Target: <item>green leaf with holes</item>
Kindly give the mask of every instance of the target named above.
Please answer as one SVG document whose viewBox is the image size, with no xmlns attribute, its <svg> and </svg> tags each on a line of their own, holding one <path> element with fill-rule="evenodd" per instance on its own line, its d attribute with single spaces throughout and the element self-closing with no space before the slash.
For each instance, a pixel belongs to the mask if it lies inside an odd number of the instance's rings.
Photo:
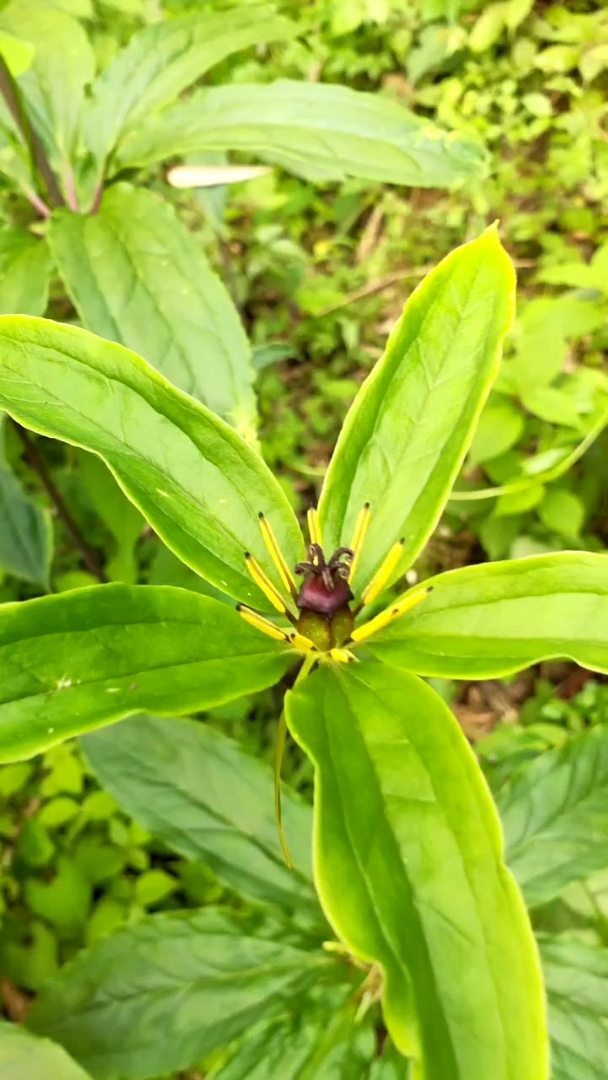
<svg viewBox="0 0 608 1080">
<path fill-rule="evenodd" d="M 139 166 L 203 150 L 237 150 L 277 165 L 313 181 L 341 180 L 351 176 L 369 180 L 424 187 L 444 187 L 459 179 L 482 176 L 486 170 L 486 155 L 481 145 L 460 134 L 446 132 L 394 102 L 379 95 L 355 91 L 345 87 L 305 81 L 280 80 L 269 84 L 238 84 L 207 88 L 144 120 L 118 147 L 117 168 Z"/>
<path fill-rule="evenodd" d="M 250 627 L 227 605 L 195 593 L 168 587 L 125 586 L 113 583 L 0 607 L 0 762 L 28 757 L 65 739 L 147 709 L 166 714 L 185 713 L 211 707 L 274 684 L 288 668 L 294 657 L 284 647 Z"/>
<path fill-rule="evenodd" d="M 88 760 L 102 786 L 116 799 L 117 803 L 147 831 L 162 839 L 170 848 L 189 859 L 205 861 L 223 881 L 248 898 L 290 908 L 301 907 L 320 915 L 311 881 L 310 849 L 312 823 L 310 809 L 285 791 L 282 816 L 290 836 L 290 851 L 296 872 L 288 870 L 280 845 L 274 816 L 272 775 L 269 767 L 245 752 L 235 741 L 199 723 L 184 719 L 167 721 L 152 716 L 138 716 L 112 729 L 88 735 L 82 743 Z"/>
<path fill-rule="evenodd" d="M 606 866 L 606 839 L 608 835 L 608 728 L 599 726 L 591 731 L 569 740 L 563 748 L 547 752 L 520 767 L 510 782 L 499 792 L 498 807 L 504 829 L 508 863 L 518 881 L 529 907 L 534 907 L 552 900 L 571 882 L 584 879 Z"/>
<path fill-rule="evenodd" d="M 0 1080 L 90 1080 L 89 1076 L 67 1053 L 63 1048 L 47 1039 L 39 1038 L 16 1025 L 0 1021 Z"/>
<path fill-rule="evenodd" d="M 191 568 L 227 594 L 263 610 L 273 610 L 263 592 L 250 580 L 243 554 L 249 550 L 279 587 L 281 582 L 260 534 L 258 514 L 263 511 L 271 525 L 290 565 L 303 558 L 303 542 L 296 518 L 280 485 L 259 456 L 232 429 L 203 406 L 173 386 L 134 353 L 80 329 L 36 318 L 0 316 L 0 406 L 25 426 L 95 453 L 105 461 L 124 491 L 171 550 Z"/>
<path fill-rule="evenodd" d="M 314 847 L 317 888 L 322 905 L 339 938 L 361 959 L 379 964 L 384 976 L 383 1008 L 388 1031 L 403 1054 L 417 1059 L 419 1074 L 429 1080 L 543 1080 L 548 1072 L 544 1004 L 539 964 L 523 901 L 504 862 L 499 821 L 483 777 L 462 732 L 450 710 L 420 678 L 382 665 L 361 663 L 342 668 L 324 666 L 287 695 L 288 726 L 316 767 Z"/>
<path fill-rule="evenodd" d="M 355 576 L 355 592 L 361 592 L 381 563 L 390 545 L 404 538 L 404 547 L 393 581 L 412 564 L 434 529 L 472 439 L 475 427 L 500 361 L 502 342 L 513 316 L 515 279 L 511 262 L 501 246 L 495 228 L 489 228 L 476 240 L 450 253 L 413 293 L 390 337 L 385 352 L 357 396 L 347 416 L 324 483 L 319 506 L 323 538 L 329 550 L 350 544 L 359 511 L 366 502 L 371 503 L 371 523 Z"/>
<path fill-rule="evenodd" d="M 586 552 L 566 552 L 467 567 L 427 580 L 433 591 L 421 604 L 367 641 L 366 646 L 375 657 L 394 666 L 429 676 L 466 679 L 489 679 L 508 675 L 544 659 L 566 658 L 597 671 L 608 672 L 608 557 Z"/>
<path fill-rule="evenodd" d="M 173 209 L 152 192 L 117 183 L 105 194 L 98 214 L 89 216 L 57 211 L 51 221 L 49 238 L 61 275 L 85 326 L 99 335 L 122 344 L 140 354 L 176 386 L 195 397 L 235 426 L 244 437 L 255 438 L 256 414 L 250 346 L 233 303 L 223 283 L 211 269 L 198 243 L 181 223 Z"/>
<path fill-rule="evenodd" d="M 189 1068 L 220 1047 L 225 1046 L 259 1022 L 282 1015 L 297 1004 L 298 997 L 333 965 L 324 955 L 252 932 L 229 914 L 208 907 L 202 910 L 156 915 L 123 929 L 76 957 L 56 978 L 47 981 L 28 1017 L 28 1025 L 35 1031 L 55 1038 L 98 1080 L 138 1080 Z"/>
</svg>

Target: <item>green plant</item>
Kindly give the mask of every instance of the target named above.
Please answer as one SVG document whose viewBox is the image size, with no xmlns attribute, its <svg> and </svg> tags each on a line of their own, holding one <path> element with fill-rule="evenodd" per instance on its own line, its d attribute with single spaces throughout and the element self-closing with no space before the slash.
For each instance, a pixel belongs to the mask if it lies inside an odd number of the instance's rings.
<svg viewBox="0 0 608 1080">
<path fill-rule="evenodd" d="M 256 1065 L 285 1080 L 335 1075 L 360 1079 L 408 1076 L 407 1064 L 389 1043 L 378 1058 L 379 986 L 374 971 L 357 968 L 334 942 L 315 899 L 310 858 L 312 811 L 292 796 L 286 797 L 285 812 L 296 868 L 290 873 L 283 863 L 271 811 L 271 771 L 222 734 L 191 720 L 168 721 L 147 715 L 85 737 L 84 752 L 102 784 L 129 813 L 193 866 L 201 859 L 241 896 L 241 908 L 155 915 L 82 953 L 42 989 L 29 1026 L 58 1040 L 95 1076 L 142 1076 L 150 1070 L 173 1069 L 206 1057 L 210 1076 L 225 1080 L 247 1077 Z M 605 727 L 574 742 L 568 754 L 551 752 L 522 767 L 499 799 L 508 859 L 533 911 L 548 988 L 554 1077 L 601 1076 L 605 1050 L 605 980 L 608 953 L 599 934 L 584 942 L 553 928 L 550 904 L 563 888 L 607 863 L 603 845 L 586 836 L 586 848 L 573 862 L 573 835 L 605 806 L 603 766 L 607 743 Z M 267 958 L 271 945 L 274 983 L 258 981 L 247 960 Z M 189 1002 L 189 1017 L 169 1044 L 165 1033 L 176 1023 L 175 995 Z M 542 798 L 530 816 L 530 793 L 542 785 Z M 138 992 L 124 1001 L 123 987 L 136 984 Z M 564 774 L 572 786 L 572 797 L 564 799 Z M 222 973 L 209 966 L 217 949 Z M 578 1072 L 577 1056 L 591 1072 Z M 587 920 L 599 932 L 597 916 Z"/>
<path fill-rule="evenodd" d="M 315 883 L 326 915 L 348 952 L 381 973 L 384 1018 L 396 1048 L 429 1077 L 547 1076 L 546 1034 L 539 966 L 523 903 L 502 861 L 500 827 L 477 765 L 450 711 L 418 675 L 470 678 L 505 676 L 543 657 L 567 655 L 598 671 L 608 668 L 602 621 L 608 578 L 603 557 L 574 552 L 469 568 L 437 576 L 377 612 L 378 602 L 411 565 L 435 526 L 462 461 L 494 376 L 515 303 L 513 270 L 493 228 L 447 257 L 413 294 L 371 378 L 363 386 L 345 422 L 316 511 L 309 514 L 311 541 L 337 554 L 325 567 L 320 547 L 312 547 L 302 589 L 295 588 L 292 570 L 304 555 L 304 540 L 284 494 L 254 449 L 212 413 L 171 385 L 133 353 L 81 330 L 26 316 L 0 320 L 0 403 L 18 423 L 86 449 L 103 458 L 128 496 L 177 556 L 240 605 L 240 616 L 226 603 L 179 589 L 107 585 L 7 606 L 0 611 L 3 703 L 0 709 L 0 749 L 4 761 L 28 756 L 69 737 L 146 709 L 171 715 L 203 709 L 276 683 L 298 662 L 301 670 L 284 703 L 288 727 L 316 765 Z M 224 918 L 204 913 L 166 928 L 171 953 L 176 933 L 189 953 L 192 935 L 239 936 Z M 278 960 L 276 994 L 315 979 L 319 960 L 293 956 Z M 150 1054 L 128 1068 L 130 1076 L 150 1076 L 173 1065 Z M 187 1051 L 194 1059 L 208 1051 L 195 1040 Z M 99 1066 L 99 1076 L 114 1076 L 113 1067 Z M 259 964 L 257 945 L 245 964 Z M 186 1065 L 182 1045 L 174 1067 Z M 140 929 L 143 955 L 149 930 Z"/>
</svg>

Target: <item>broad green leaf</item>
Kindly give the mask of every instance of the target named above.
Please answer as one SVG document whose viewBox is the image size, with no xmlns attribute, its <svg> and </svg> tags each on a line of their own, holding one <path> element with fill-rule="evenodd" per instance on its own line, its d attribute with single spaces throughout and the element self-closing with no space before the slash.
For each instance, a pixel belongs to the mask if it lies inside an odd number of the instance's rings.
<svg viewBox="0 0 608 1080">
<path fill-rule="evenodd" d="M 46 242 L 21 229 L 5 228 L 0 231 L 0 314 L 9 314 L 13 313 L 35 315 L 43 315 L 47 305 L 49 280 L 52 268 L 51 256 Z"/>
<path fill-rule="evenodd" d="M 500 790 L 498 806 L 504 828 L 508 863 L 518 881 L 528 905 L 534 907 L 553 899 L 571 882 L 583 879 L 607 865 L 608 811 L 608 729 L 600 726 L 569 741 L 560 749 L 546 752 L 520 768 L 509 785 Z"/>
<path fill-rule="evenodd" d="M 19 78 L 19 84 L 24 94 L 34 127 L 51 155 L 53 163 L 65 174 L 75 146 L 86 85 L 92 80 L 95 68 L 94 53 L 84 30 L 76 20 L 64 12 L 26 5 L 15 0 L 0 13 L 0 28 L 33 45 L 35 52 L 32 64 Z"/>
<path fill-rule="evenodd" d="M 310 884 L 312 876 L 310 856 L 312 822 L 310 808 L 284 793 L 283 820 L 290 836 L 290 852 L 297 872 L 289 871 L 280 847 L 274 814 L 273 782 L 270 768 L 244 751 L 236 742 L 200 723 L 189 720 L 161 720 L 152 716 L 139 716 L 107 732 L 101 731 L 86 737 L 81 745 L 100 783 L 139 824 L 186 858 L 206 861 L 223 881 L 245 897 L 290 907 L 304 904 L 318 906 Z"/>
<path fill-rule="evenodd" d="M 3 447 L 0 445 L 0 568 L 15 576 L 48 587 L 49 581 L 49 571 L 52 554 L 53 532 L 49 513 L 26 495 L 20 483 L 5 461 Z M 3 439 L 3 423 L 0 415 L 0 443 Z"/>
<path fill-rule="evenodd" d="M 105 939 L 64 967 L 58 976 L 46 983 L 28 1017 L 28 1025 L 37 1032 L 56 1038 L 98 1080 L 141 1080 L 190 1067 L 217 1048 L 226 1045 L 263 1018 L 269 1019 L 291 1009 L 294 997 L 320 978 L 331 963 L 319 952 L 305 951 L 288 944 L 255 936 L 227 914 L 209 907 L 199 911 L 156 915 Z"/>
<path fill-rule="evenodd" d="M 605 1080 L 608 1055 L 608 950 L 544 936 L 539 941 L 548 997 L 552 1063 L 552 1080 Z"/>
<path fill-rule="evenodd" d="M 132 36 L 127 47 L 121 51 L 95 82 L 92 92 L 92 106 L 85 122 L 85 137 L 96 156 L 101 159 L 111 153 L 119 136 L 138 127 L 143 120 L 159 109 L 169 104 L 188 86 L 200 78 L 211 67 L 232 53 L 256 44 L 290 37 L 297 31 L 294 24 L 276 14 L 271 5 L 262 3 L 222 12 L 209 12 L 185 15 L 163 20 L 145 28 Z"/>
<path fill-rule="evenodd" d="M 82 1068 L 73 1061 L 62 1047 L 47 1040 L 36 1037 L 15 1024 L 0 1021 L 0 1080 L 91 1080 Z"/>
<path fill-rule="evenodd" d="M 113 583 L 0 607 L 0 762 L 27 757 L 68 738 L 149 708 L 166 715 L 198 711 L 272 685 L 283 675 L 292 658 L 281 646 L 244 623 L 231 608 L 207 597 L 168 587 L 125 586 Z"/>
<path fill-rule="evenodd" d="M 510 403 L 506 402 L 502 404 L 493 404 L 483 410 L 469 451 L 471 463 L 479 464 L 492 459 L 506 452 L 519 440 L 523 432 L 524 424 L 524 419 L 520 411 Z"/>
<path fill-rule="evenodd" d="M 433 591 L 419 606 L 367 641 L 365 646 L 381 661 L 428 676 L 468 679 L 483 679 L 504 677 L 544 659 L 567 658 L 594 670 L 608 672 L 608 557 L 584 552 L 566 552 L 467 567 L 443 574 L 424 583 L 433 586 Z"/>
<path fill-rule="evenodd" d="M 264 512 L 290 565 L 303 558 L 303 542 L 295 516 L 282 489 L 256 452 L 210 411 L 174 387 L 135 354 L 77 328 L 34 318 L 0 316 L 0 406 L 26 426 L 95 453 L 105 461 L 125 492 L 170 549 L 199 574 L 230 595 L 263 610 L 272 610 L 267 599 L 251 580 L 245 568 L 244 552 L 249 551 L 279 587 L 280 580 L 260 535 L 258 514 Z"/>
<path fill-rule="evenodd" d="M 503 862 L 501 829 L 489 792 L 464 736 L 450 710 L 420 678 L 382 665 L 361 663 L 345 668 L 323 667 L 287 696 L 287 719 L 292 732 L 316 766 L 314 846 L 316 881 L 321 903 L 335 931 L 357 957 L 378 964 L 384 973 L 383 1007 L 387 1028 L 401 1052 L 418 1060 L 419 1075 L 428 1080 L 545 1080 L 548 1071 L 540 969 L 523 901 Z"/>
<path fill-rule="evenodd" d="M 319 505 L 323 539 L 328 550 L 350 544 L 359 512 L 367 501 L 371 506 L 371 522 L 355 576 L 355 592 L 359 592 L 371 579 L 391 545 L 404 538 L 403 554 L 393 575 L 393 581 L 411 565 L 433 531 L 472 438 L 474 429 L 499 364 L 502 340 L 510 324 L 514 302 L 514 271 L 493 227 L 476 240 L 450 253 L 413 293 L 391 335 L 384 354 L 358 394 L 348 414 L 327 473 Z"/>
<path fill-rule="evenodd" d="M 261 1026 L 259 1030 L 249 1034 L 233 1048 L 228 1058 L 218 1069 L 211 1072 L 209 1080 L 296 1080 L 371 1080 L 370 1066 L 377 1052 L 376 1035 L 370 1024 L 357 1023 L 355 1012 L 354 987 L 344 983 L 335 988 L 322 987 L 316 995 L 308 994 L 302 1012 Z M 407 1062 L 401 1057 L 402 1070 L 393 1074 L 390 1080 L 407 1080 Z"/>
<path fill-rule="evenodd" d="M 457 133 L 447 133 L 389 99 L 339 86 L 303 81 L 279 80 L 269 84 L 235 84 L 204 89 L 143 122 L 125 138 L 118 151 L 119 166 L 139 166 L 205 149 L 241 151 L 282 167 L 312 181 L 341 180 L 349 176 L 410 186 L 446 187 L 456 180 L 484 175 L 486 164 L 485 152 L 480 145 Z"/>
<path fill-rule="evenodd" d="M 192 395 L 250 437 L 255 430 L 256 410 L 250 347 L 236 311 L 224 284 L 211 269 L 199 245 L 181 223 L 172 207 L 148 190 L 117 183 L 105 193 L 99 213 L 89 217 L 61 210 L 52 216 L 49 238 L 60 273 L 85 326 L 99 335 L 122 344 L 140 354 L 177 387 Z"/>
</svg>

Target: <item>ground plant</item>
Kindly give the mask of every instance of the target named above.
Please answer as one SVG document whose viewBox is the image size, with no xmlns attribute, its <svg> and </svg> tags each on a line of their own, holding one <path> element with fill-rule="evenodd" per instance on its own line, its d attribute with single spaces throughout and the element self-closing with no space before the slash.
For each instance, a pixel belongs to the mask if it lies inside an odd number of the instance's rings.
<svg viewBox="0 0 608 1080">
<path fill-rule="evenodd" d="M 607 482 L 608 151 L 605 131 L 608 25 L 602 4 L 459 0 L 276 0 L 13 0 L 0 9 L 0 1080 L 604 1080 L 608 1057 Z"/>
<path fill-rule="evenodd" d="M 296 680 L 284 699 L 285 723 L 315 765 L 314 882 L 323 913 L 337 936 L 338 956 L 311 951 L 307 957 L 239 930 L 221 910 L 159 917 L 109 939 L 43 987 L 27 1021 L 34 1031 L 53 1036 L 95 1077 L 145 1077 L 194 1064 L 217 1046 L 222 1024 L 201 1023 L 196 1003 L 200 985 L 212 992 L 214 965 L 231 966 L 230 994 L 223 1009 L 224 1043 L 244 1032 L 262 1007 L 309 986 L 333 981 L 344 956 L 366 971 L 366 992 L 381 999 L 384 1022 L 396 1052 L 411 1061 L 414 1076 L 548 1076 L 548 1045 L 539 957 L 521 895 L 504 864 L 499 820 L 479 769 L 451 711 L 418 675 L 465 678 L 506 676 L 544 658 L 567 656 L 601 672 L 608 667 L 602 628 L 608 585 L 608 563 L 603 555 L 564 553 L 449 571 L 395 597 L 386 591 L 409 569 L 439 518 L 494 376 L 514 307 L 514 272 L 493 228 L 451 254 L 426 278 L 409 300 L 383 355 L 348 413 L 317 507 L 309 510 L 307 546 L 286 497 L 255 450 L 217 416 L 174 387 L 135 354 L 84 331 L 32 317 L 4 316 L 0 323 L 0 402 L 14 420 L 44 435 L 66 440 L 103 458 L 129 498 L 177 557 L 238 603 L 234 605 L 176 588 L 109 584 L 4 606 L 2 614 L 3 701 L 0 722 L 2 757 L 7 761 L 24 758 L 78 734 L 144 710 L 166 715 L 200 711 L 272 685 L 296 668 Z M 184 1015 L 181 994 L 161 989 L 163 1025 L 147 1000 L 146 982 L 165 984 L 180 947 L 190 962 L 173 973 L 189 984 L 192 996 Z M 127 986 L 130 1008 L 111 1021 Z M 146 738 L 137 740 L 145 774 Z M 290 841 L 281 836 L 288 867 Z"/>
</svg>

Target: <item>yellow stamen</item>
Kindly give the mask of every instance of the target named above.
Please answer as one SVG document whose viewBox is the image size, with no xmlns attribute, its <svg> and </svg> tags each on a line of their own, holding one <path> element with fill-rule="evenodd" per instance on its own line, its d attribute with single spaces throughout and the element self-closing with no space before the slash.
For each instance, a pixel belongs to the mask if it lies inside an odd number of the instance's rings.
<svg viewBox="0 0 608 1080">
<path fill-rule="evenodd" d="M 352 640 L 357 643 L 365 640 L 391 623 L 400 616 L 411 610 L 426 598 L 432 590 L 428 588 L 417 592 L 410 592 L 366 623 L 359 627 L 354 629 L 351 635 Z"/>
<path fill-rule="evenodd" d="M 269 523 L 262 512 L 259 513 L 259 522 L 262 535 L 268 551 L 278 572 L 282 582 L 287 591 L 293 596 L 297 596 L 297 589 L 295 580 L 291 572 Z"/>
<path fill-rule="evenodd" d="M 349 581 L 353 580 L 356 568 L 370 522 L 370 503 L 365 503 L 358 516 L 352 541 L 350 546 L 354 553 L 349 572 Z"/>
<path fill-rule="evenodd" d="M 330 651 L 330 655 L 333 660 L 340 663 L 349 663 L 357 659 L 354 654 L 347 649 L 341 648 L 332 648 Z"/>
<path fill-rule="evenodd" d="M 310 507 L 307 512 L 307 518 L 310 540 L 311 544 L 317 544 L 322 547 L 322 541 L 318 514 L 316 508 Z"/>
<path fill-rule="evenodd" d="M 249 553 L 245 553 L 245 557 L 247 568 L 252 578 L 270 602 L 280 614 L 285 614 L 287 610 L 285 604 L 278 591 L 253 557 Z"/>
<path fill-rule="evenodd" d="M 363 606 L 371 604 L 387 585 L 401 558 L 404 545 L 404 539 L 402 539 L 392 547 L 370 583 L 364 591 L 361 599 Z"/>
<path fill-rule="evenodd" d="M 297 648 L 304 652 L 318 652 L 317 646 L 307 637 L 298 633 L 296 630 L 289 633 L 289 641 Z"/>
<path fill-rule="evenodd" d="M 242 605 L 237 605 L 237 611 L 244 621 L 248 623 L 263 633 L 277 641 L 288 642 L 288 634 L 283 631 L 261 615 L 254 611 Z"/>
</svg>

